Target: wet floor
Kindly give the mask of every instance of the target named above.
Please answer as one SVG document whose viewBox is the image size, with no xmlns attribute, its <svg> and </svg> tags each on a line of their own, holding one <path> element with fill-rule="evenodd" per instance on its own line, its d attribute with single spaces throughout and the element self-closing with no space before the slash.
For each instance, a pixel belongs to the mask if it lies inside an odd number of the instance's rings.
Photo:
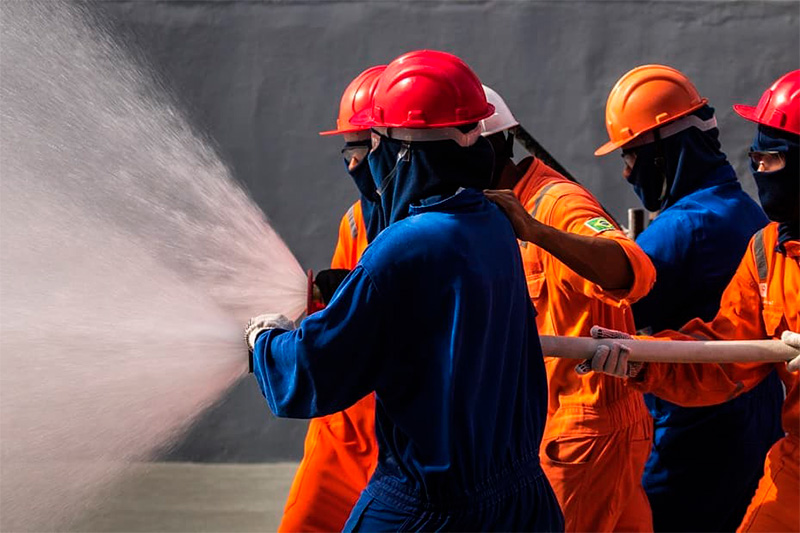
<svg viewBox="0 0 800 533">
<path fill-rule="evenodd" d="M 297 463 L 268 464 L 207 464 L 185 463 L 144 463 L 134 466 L 131 474 L 110 490 L 97 510 L 89 512 L 70 527 L 71 531 L 108 532 L 246 532 L 276 531 Z"/>
</svg>

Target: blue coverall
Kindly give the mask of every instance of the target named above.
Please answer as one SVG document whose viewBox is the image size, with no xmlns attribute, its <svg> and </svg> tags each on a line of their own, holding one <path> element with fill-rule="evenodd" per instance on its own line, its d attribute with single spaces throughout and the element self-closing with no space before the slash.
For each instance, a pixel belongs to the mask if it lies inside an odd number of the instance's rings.
<svg viewBox="0 0 800 533">
<path fill-rule="evenodd" d="M 710 407 L 684 408 L 650 395 L 644 397 L 654 419 L 654 446 L 643 475 L 643 484 L 651 504 L 655 531 L 733 531 L 739 525 L 762 474 L 764 458 L 771 445 L 781 436 L 780 415 L 783 393 L 778 377 L 774 373 L 752 391 L 724 404 Z M 657 271 L 656 284 L 649 294 L 633 306 L 636 327 L 656 331 L 677 329 L 695 316 L 710 321 L 718 310 L 721 295 L 744 254 L 750 237 L 768 221 L 760 207 L 742 190 L 731 165 L 725 162 L 708 173 L 691 174 L 691 165 L 685 165 L 677 179 L 682 179 L 682 195 L 662 211 L 636 241 L 653 261 Z"/>
<path fill-rule="evenodd" d="M 368 247 L 358 265 L 340 287 L 326 309 L 307 318 L 296 331 L 273 330 L 259 336 L 254 349 L 255 375 L 272 411 L 278 416 L 308 418 L 340 411 L 374 390 L 376 394 L 376 430 L 379 447 L 378 467 L 354 509 L 344 530 L 563 530 L 563 519 L 554 495 L 540 467 L 538 453 L 547 407 L 545 372 L 535 322 L 535 312 L 529 300 L 516 238 L 506 217 L 476 189 L 462 189 L 454 195 L 408 208 L 408 217 L 390 224 Z"/>
</svg>

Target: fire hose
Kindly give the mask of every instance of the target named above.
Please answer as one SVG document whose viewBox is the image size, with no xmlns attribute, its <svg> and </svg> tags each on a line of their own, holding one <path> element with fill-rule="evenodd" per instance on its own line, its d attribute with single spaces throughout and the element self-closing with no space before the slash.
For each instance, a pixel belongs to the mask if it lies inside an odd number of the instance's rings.
<svg viewBox="0 0 800 533">
<path fill-rule="evenodd" d="M 778 340 L 689 341 L 625 339 L 597 339 L 586 337 L 563 337 L 542 335 L 540 339 L 544 355 L 555 357 L 573 359 L 590 359 L 599 345 L 610 345 L 615 342 L 630 348 L 629 360 L 644 362 L 686 363 L 782 362 L 788 361 L 800 355 L 800 350 L 795 349 Z"/>
</svg>

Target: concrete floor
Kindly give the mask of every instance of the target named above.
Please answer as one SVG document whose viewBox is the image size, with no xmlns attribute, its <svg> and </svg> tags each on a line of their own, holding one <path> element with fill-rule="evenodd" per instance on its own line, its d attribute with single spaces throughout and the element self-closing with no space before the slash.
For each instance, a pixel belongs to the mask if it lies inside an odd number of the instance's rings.
<svg viewBox="0 0 800 533">
<path fill-rule="evenodd" d="M 186 463 L 148 463 L 135 466 L 132 475 L 108 492 L 96 509 L 73 524 L 70 530 L 97 532 L 240 532 L 273 531 L 277 530 L 284 503 L 298 463 L 268 464 L 208 464 Z"/>
</svg>

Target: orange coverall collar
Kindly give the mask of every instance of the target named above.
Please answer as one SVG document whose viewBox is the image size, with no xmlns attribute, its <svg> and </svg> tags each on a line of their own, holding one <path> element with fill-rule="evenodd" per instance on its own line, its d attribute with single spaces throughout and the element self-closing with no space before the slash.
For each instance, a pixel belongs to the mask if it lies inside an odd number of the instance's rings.
<svg viewBox="0 0 800 533">
<path fill-rule="evenodd" d="M 517 167 L 523 167 L 527 166 L 522 176 L 513 189 L 515 196 L 521 200 L 532 197 L 544 184 L 544 175 L 540 170 L 543 165 L 540 160 L 534 157 L 529 157 L 522 160 Z"/>
</svg>

